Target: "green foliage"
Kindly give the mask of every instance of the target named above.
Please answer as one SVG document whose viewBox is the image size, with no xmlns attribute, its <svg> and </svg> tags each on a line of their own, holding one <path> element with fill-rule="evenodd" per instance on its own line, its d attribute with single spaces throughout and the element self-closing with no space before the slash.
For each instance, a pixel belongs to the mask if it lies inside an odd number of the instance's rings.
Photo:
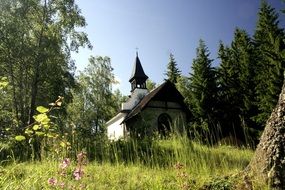
<svg viewBox="0 0 285 190">
<path fill-rule="evenodd" d="M 78 80 L 78 88 L 73 91 L 73 102 L 68 107 L 68 118 L 67 123 L 75 130 L 73 135 L 70 130 L 66 130 L 70 139 L 70 142 L 73 142 L 72 146 L 78 147 L 80 149 L 86 148 L 87 152 L 92 152 L 88 150 L 96 148 L 94 144 L 99 143 L 106 138 L 106 129 L 105 124 L 109 119 L 115 115 L 120 108 L 121 104 L 125 99 L 118 90 L 112 93 L 112 85 L 116 82 L 114 76 L 110 58 L 108 57 L 99 57 L 90 57 L 90 62 L 84 72 L 80 73 Z"/>
<path fill-rule="evenodd" d="M 279 28 L 278 14 L 276 12 L 269 4 L 264 1 L 262 1 L 260 10 L 256 29 L 253 38 L 254 38 L 257 63 L 256 74 L 256 82 L 257 80 L 256 90 L 258 105 L 257 103 L 259 114 L 254 118 L 258 123 L 264 127 L 265 122 L 268 118 L 272 110 L 276 104 L 280 93 L 283 82 L 284 64 L 284 59 L 280 59 L 279 56 L 284 49 L 285 45 L 281 40 L 276 47 L 275 40 L 280 39 L 284 39 L 284 34 L 283 29 Z"/>
<path fill-rule="evenodd" d="M 176 85 L 176 87 L 181 94 L 183 95 L 185 103 L 188 105 L 190 105 L 191 99 L 189 91 L 190 90 L 189 88 L 190 84 L 189 84 L 190 82 L 188 77 L 181 75 L 178 79 Z"/>
<path fill-rule="evenodd" d="M 194 117 L 194 121 L 199 125 L 205 122 L 208 126 L 208 130 L 213 128 L 216 125 L 212 125 L 215 119 L 217 91 L 216 80 L 216 74 L 215 70 L 211 65 L 212 61 L 209 57 L 209 53 L 208 49 L 205 44 L 204 41 L 200 40 L 199 45 L 197 49 L 196 57 L 193 61 L 192 67 L 192 71 L 189 84 L 189 100 L 192 113 Z"/>
<path fill-rule="evenodd" d="M 150 91 L 156 88 L 157 87 L 156 83 L 152 81 L 149 79 L 147 79 L 146 84 L 146 88 Z"/>
<path fill-rule="evenodd" d="M 8 83 L 9 84 L 7 80 L 7 77 L 2 77 L 0 80 L 0 90 L 1 90 L 6 87 L 7 87 Z"/>
<path fill-rule="evenodd" d="M 21 135 L 19 135 L 15 137 L 16 142 L 17 141 L 21 141 L 26 140 L 26 137 Z"/>
<path fill-rule="evenodd" d="M 211 181 L 207 183 L 203 186 L 203 189 L 220 190 L 229 190 L 234 189 L 233 182 L 227 177 L 225 178 L 217 178 L 211 179 Z"/>
<path fill-rule="evenodd" d="M 27 124 L 33 123 L 37 105 L 43 105 L 55 99 L 59 95 L 65 96 L 67 102 L 71 101 L 71 95 L 70 91 L 74 85 L 73 70 L 74 64 L 70 57 L 71 51 L 78 51 L 78 48 L 86 45 L 91 47 L 86 34 L 82 32 L 78 32 L 77 29 L 86 25 L 85 18 L 81 15 L 80 10 L 73 0 L 60 0 L 54 1 L 46 0 L 42 1 L 32 0 L 25 1 L 15 0 L 2 0 L 0 7 L 0 29 L 1 33 L 0 42 L 0 77 L 6 77 L 10 88 L 6 90 L 3 99 L 3 103 L 5 106 L 5 110 L 13 122 L 5 122 L 3 127 L 10 127 L 13 125 L 14 130 L 23 130 Z M 64 116 L 64 111 L 60 113 Z"/>
<path fill-rule="evenodd" d="M 166 74 L 165 74 L 167 78 L 165 79 L 168 80 L 175 84 L 180 76 L 181 72 L 177 67 L 177 63 L 176 62 L 173 54 L 171 53 L 170 52 L 169 58 L 169 62 L 167 66 L 167 70 Z"/>
<path fill-rule="evenodd" d="M 48 112 L 50 110 L 42 106 L 38 106 L 36 109 L 39 113 L 43 114 Z"/>
<path fill-rule="evenodd" d="M 30 154 L 35 153 L 34 147 L 34 143 L 38 143 L 42 146 L 38 153 L 42 154 L 42 150 L 44 150 L 43 154 L 44 153 L 50 152 L 49 148 L 53 143 L 49 142 L 49 139 L 52 139 L 58 142 L 60 146 L 63 141 L 63 140 L 60 136 L 60 132 L 58 129 L 57 125 L 55 125 L 52 121 L 50 114 L 50 112 L 56 109 L 59 109 L 59 105 L 61 105 L 63 100 L 63 97 L 59 97 L 55 102 L 56 103 L 52 103 L 49 109 L 42 106 L 38 106 L 36 109 L 39 113 L 36 115 L 34 115 L 34 123 L 33 123 L 29 125 L 22 131 L 21 131 L 19 135 L 15 135 L 19 132 L 15 131 L 10 134 L 15 136 L 14 139 L 16 141 L 14 145 L 15 146 L 12 151 L 13 151 L 17 150 L 17 146 L 22 146 L 29 150 L 30 146 L 32 148 L 29 152 L 28 150 L 28 155 L 16 152 L 14 156 L 16 156 L 16 159 L 26 159 L 32 157 L 33 159 L 35 155 L 29 155 Z M 12 153 L 8 153 L 8 155 L 10 154 Z M 67 147 L 62 147 L 65 148 Z"/>
<path fill-rule="evenodd" d="M 230 47 L 225 47 L 223 43 L 220 43 L 219 56 L 221 63 L 218 69 L 218 80 L 217 78 L 219 89 L 219 119 L 224 135 L 228 135 L 235 136 L 239 139 L 248 142 L 248 136 L 245 131 L 248 129 L 258 129 L 257 125 L 252 118 L 257 114 L 256 100 L 255 87 L 256 87 L 255 74 L 256 63 L 254 53 L 254 48 L 251 39 L 245 31 L 240 29 L 236 29 L 233 41 Z M 256 136 L 256 134 L 251 134 L 251 136 Z"/>
</svg>

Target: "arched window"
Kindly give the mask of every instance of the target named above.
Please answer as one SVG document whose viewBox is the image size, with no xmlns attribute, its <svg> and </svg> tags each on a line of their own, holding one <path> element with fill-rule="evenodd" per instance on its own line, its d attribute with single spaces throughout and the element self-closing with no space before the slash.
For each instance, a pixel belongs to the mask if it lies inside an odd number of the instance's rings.
<svg viewBox="0 0 285 190">
<path fill-rule="evenodd" d="M 170 127 L 172 122 L 171 117 L 166 113 L 161 113 L 163 114 L 159 115 L 158 120 L 158 130 L 159 134 L 160 134 L 165 137 L 166 136 L 168 135 L 171 129 Z"/>
</svg>

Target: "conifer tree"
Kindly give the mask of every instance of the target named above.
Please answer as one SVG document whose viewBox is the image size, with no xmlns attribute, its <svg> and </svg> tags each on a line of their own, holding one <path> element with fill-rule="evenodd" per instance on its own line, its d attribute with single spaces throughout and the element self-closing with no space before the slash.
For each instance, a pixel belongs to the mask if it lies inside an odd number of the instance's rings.
<svg viewBox="0 0 285 190">
<path fill-rule="evenodd" d="M 272 59 L 272 55 L 274 55 L 276 48 L 274 48 L 274 39 L 284 39 L 284 34 L 283 30 L 279 26 L 278 15 L 272 7 L 267 3 L 263 0 L 259 13 L 259 17 L 254 35 L 254 40 L 256 52 L 257 60 L 256 79 L 257 83 L 256 89 L 258 105 L 258 109 L 259 113 L 255 119 L 259 124 L 264 125 L 270 114 L 277 102 L 279 93 L 281 92 L 281 88 L 283 83 L 284 60 L 276 59 Z M 281 42 L 278 49 L 281 51 L 284 49 L 284 42 Z"/>
<path fill-rule="evenodd" d="M 219 100 L 220 112 L 220 121 L 223 126 L 225 132 L 244 140 L 244 133 L 246 128 L 247 132 L 249 129 L 256 128 L 256 124 L 252 120 L 252 116 L 256 115 L 255 96 L 255 86 L 254 75 L 255 61 L 253 45 L 249 36 L 244 30 L 236 29 L 231 47 L 226 47 L 220 42 L 219 56 L 221 63 L 218 69 L 219 76 L 218 78 L 220 101 Z"/>
<path fill-rule="evenodd" d="M 179 76 L 180 78 L 181 71 L 178 69 L 177 64 L 175 60 L 174 55 L 171 53 L 170 52 L 169 58 L 169 62 L 167 66 L 167 70 L 166 74 L 167 78 L 166 80 L 168 80 L 175 84 L 176 83 L 177 83 Z"/>
<path fill-rule="evenodd" d="M 240 126 L 239 117 L 239 110 L 237 104 L 239 103 L 240 99 L 238 87 L 238 72 L 237 65 L 233 64 L 232 53 L 231 48 L 227 46 L 225 46 L 221 41 L 218 54 L 220 61 L 220 65 L 217 70 L 218 73 L 217 82 L 219 89 L 219 99 L 218 103 L 219 111 L 218 117 L 219 121 L 222 126 L 224 136 L 231 135 L 232 132 L 235 131 L 235 128 Z"/>
<path fill-rule="evenodd" d="M 207 130 L 211 130 L 214 126 L 215 120 L 214 116 L 216 107 L 216 92 L 217 92 L 215 76 L 215 70 L 211 65 L 212 61 L 209 57 L 210 53 L 203 40 L 199 40 L 199 45 L 197 49 L 196 57 L 193 61 L 192 68 L 192 73 L 190 73 L 190 95 L 191 99 L 190 100 L 190 104 L 196 124 L 202 127 Z"/>
</svg>

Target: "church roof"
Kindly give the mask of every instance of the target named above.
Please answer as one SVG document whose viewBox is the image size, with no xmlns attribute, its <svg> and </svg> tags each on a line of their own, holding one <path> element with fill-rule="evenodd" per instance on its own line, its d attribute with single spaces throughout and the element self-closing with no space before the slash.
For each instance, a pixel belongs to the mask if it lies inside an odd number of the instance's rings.
<svg viewBox="0 0 285 190">
<path fill-rule="evenodd" d="M 147 105 L 151 100 L 168 101 L 176 102 L 183 106 L 183 110 L 188 114 L 186 115 L 190 115 L 190 112 L 187 106 L 184 101 L 184 98 L 176 88 L 174 84 L 167 80 L 167 81 L 162 84 L 158 87 L 153 90 L 142 99 L 129 113 L 123 121 L 124 122 L 130 119 L 140 113 Z"/>
<path fill-rule="evenodd" d="M 129 80 L 130 83 L 132 80 L 137 78 L 146 80 L 149 77 L 145 74 L 140 61 L 138 55 L 139 54 L 137 54 L 135 62 L 133 68 L 131 76 Z"/>
</svg>

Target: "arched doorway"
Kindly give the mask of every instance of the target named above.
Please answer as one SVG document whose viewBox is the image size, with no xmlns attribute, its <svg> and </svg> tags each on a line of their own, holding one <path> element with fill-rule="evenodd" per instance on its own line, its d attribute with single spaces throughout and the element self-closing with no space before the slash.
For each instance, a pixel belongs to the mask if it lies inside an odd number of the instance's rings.
<svg viewBox="0 0 285 190">
<path fill-rule="evenodd" d="M 169 133 L 171 130 L 170 126 L 171 126 L 172 121 L 170 116 L 166 113 L 161 113 L 163 114 L 159 115 L 158 120 L 158 131 L 159 133 L 162 137 L 166 137 Z"/>
</svg>

